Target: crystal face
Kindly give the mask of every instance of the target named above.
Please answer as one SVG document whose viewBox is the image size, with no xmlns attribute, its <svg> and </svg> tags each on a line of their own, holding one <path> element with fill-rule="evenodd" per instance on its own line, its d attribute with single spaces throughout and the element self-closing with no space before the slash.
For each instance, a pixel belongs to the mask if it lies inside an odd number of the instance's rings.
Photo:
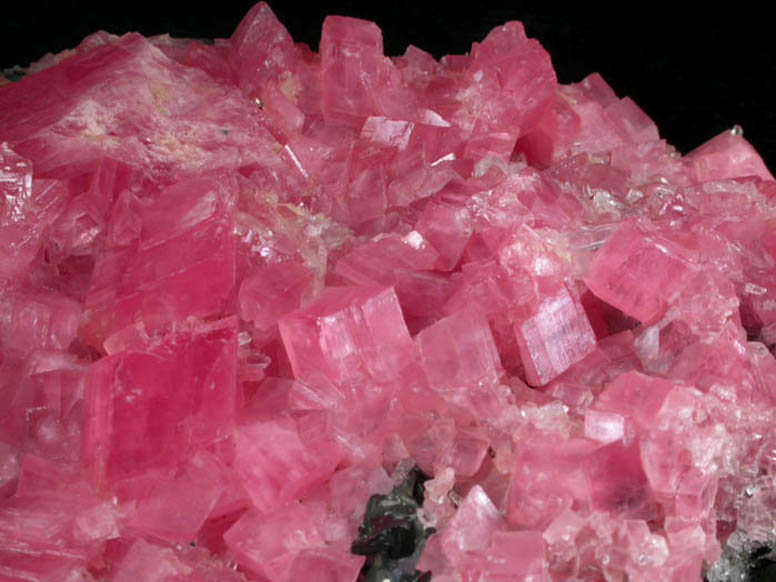
<svg viewBox="0 0 776 582">
<path fill-rule="evenodd" d="M 486 582 L 757 580 L 772 571 L 776 507 L 776 181 L 737 126 L 683 156 L 666 143 L 647 114 L 594 73 L 577 83 L 559 84 L 548 53 L 515 21 L 496 28 L 466 54 L 436 59 L 414 46 L 398 57 L 384 56 L 382 34 L 375 23 L 337 15 L 324 20 L 318 52 L 295 42 L 267 4 L 253 6 L 230 38 L 203 42 L 97 32 L 74 49 L 41 61 L 19 80 L 0 85 L 0 578 L 12 580 L 339 582 Z"/>
</svg>

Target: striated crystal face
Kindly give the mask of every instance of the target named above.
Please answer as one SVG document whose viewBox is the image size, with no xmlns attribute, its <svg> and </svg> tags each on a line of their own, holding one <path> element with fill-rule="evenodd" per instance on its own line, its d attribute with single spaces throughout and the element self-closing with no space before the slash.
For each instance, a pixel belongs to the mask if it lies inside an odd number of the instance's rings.
<svg viewBox="0 0 776 582">
<path fill-rule="evenodd" d="M 436 59 L 412 45 L 399 57 L 386 56 L 377 24 L 343 16 L 326 17 L 317 53 L 295 41 L 263 1 L 250 10 L 230 38 L 205 42 L 95 32 L 74 49 L 41 61 L 21 80 L 0 84 L 0 579 L 35 581 L 401 582 L 742 581 L 763 579 L 773 571 L 776 518 L 776 180 L 737 126 L 683 156 L 663 140 L 647 114 L 594 73 L 575 84 L 559 84 L 548 53 L 515 21 L 496 28 L 466 54 Z"/>
</svg>

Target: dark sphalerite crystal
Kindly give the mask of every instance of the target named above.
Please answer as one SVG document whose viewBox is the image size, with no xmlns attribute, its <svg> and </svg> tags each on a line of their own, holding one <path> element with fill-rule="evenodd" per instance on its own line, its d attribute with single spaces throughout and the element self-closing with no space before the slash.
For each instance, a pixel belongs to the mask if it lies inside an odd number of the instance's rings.
<svg viewBox="0 0 776 582">
<path fill-rule="evenodd" d="M 747 582 L 776 582 L 776 551 L 768 545 L 762 545 L 757 548 L 751 553 L 749 558 L 748 577 Z"/>
<path fill-rule="evenodd" d="M 0 77 L 4 77 L 7 81 L 13 82 L 17 81 L 21 79 L 26 75 L 26 70 L 18 66 L 15 66 L 10 68 L 4 69 L 0 72 Z"/>
<path fill-rule="evenodd" d="M 721 558 L 706 572 L 703 578 L 704 582 L 776 582 L 776 551 L 769 545 L 756 542 L 748 542 L 739 551 L 725 545 Z"/>
<path fill-rule="evenodd" d="M 423 484 L 428 478 L 415 466 L 402 482 L 386 495 L 374 495 L 368 500 L 365 516 L 356 539 L 351 544 L 351 553 L 368 557 L 359 576 L 359 582 L 430 582 L 431 572 L 422 573 L 414 569 L 425 543 L 429 536 L 436 531 L 432 528 L 425 528 L 419 519 L 417 513 L 423 502 Z"/>
</svg>

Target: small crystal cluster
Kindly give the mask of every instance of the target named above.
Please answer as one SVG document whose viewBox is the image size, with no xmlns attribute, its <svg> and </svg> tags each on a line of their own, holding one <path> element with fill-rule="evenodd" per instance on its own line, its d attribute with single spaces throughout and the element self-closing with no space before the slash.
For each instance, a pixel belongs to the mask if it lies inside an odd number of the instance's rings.
<svg viewBox="0 0 776 582">
<path fill-rule="evenodd" d="M 384 57 L 380 29 L 373 23 L 337 16 L 325 19 L 318 53 L 294 42 L 264 2 L 249 11 L 230 39 L 202 42 L 96 32 L 71 51 L 45 57 L 21 80 L 0 85 L 0 580 L 47 582 L 335 582 L 418 580 L 440 582 L 654 582 L 721 581 L 763 570 L 776 537 L 776 334 L 776 181 L 737 127 L 682 157 L 663 140 L 647 115 L 594 74 L 573 85 L 558 84 L 548 53 L 516 21 L 498 27 L 466 55 L 435 58 L 411 45 L 402 57 Z"/>
</svg>

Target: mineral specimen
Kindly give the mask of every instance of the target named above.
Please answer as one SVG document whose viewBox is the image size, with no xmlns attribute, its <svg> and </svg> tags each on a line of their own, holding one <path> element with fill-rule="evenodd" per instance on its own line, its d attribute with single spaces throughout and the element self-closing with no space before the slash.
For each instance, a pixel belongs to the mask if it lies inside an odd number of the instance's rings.
<svg viewBox="0 0 776 582">
<path fill-rule="evenodd" d="M 412 45 L 399 57 L 384 57 L 381 31 L 374 23 L 338 16 L 325 19 L 318 53 L 295 43 L 265 2 L 251 9 L 230 38 L 206 42 L 95 32 L 71 51 L 48 57 L 0 89 L 0 580 L 59 581 L 485 582 L 758 580 L 773 574 L 776 521 L 776 181 L 737 126 L 683 156 L 660 138 L 657 127 L 632 99 L 618 97 L 599 74 L 570 85 L 558 83 L 548 53 L 515 21 L 499 27 L 464 55 L 435 58 Z"/>
</svg>

